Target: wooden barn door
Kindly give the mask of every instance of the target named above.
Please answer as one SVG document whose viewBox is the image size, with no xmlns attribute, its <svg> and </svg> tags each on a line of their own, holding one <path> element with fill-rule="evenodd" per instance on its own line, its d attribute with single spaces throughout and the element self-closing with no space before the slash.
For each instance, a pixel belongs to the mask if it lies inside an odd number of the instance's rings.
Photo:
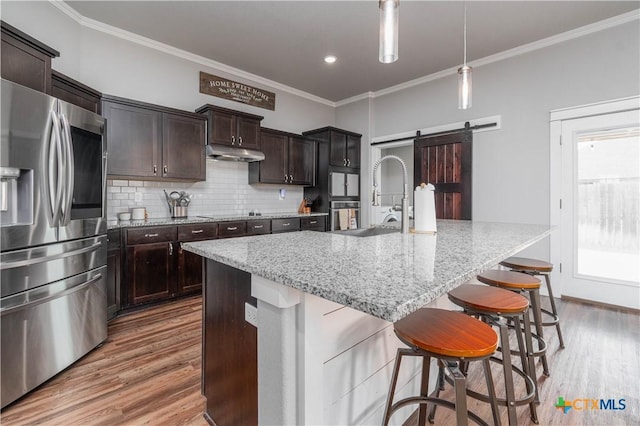
<svg viewBox="0 0 640 426">
<path fill-rule="evenodd" d="M 453 219 L 472 220 L 472 214 L 472 178 L 472 131 L 468 129 L 449 133 L 429 135 L 416 138 L 414 142 L 414 187 L 423 182 L 433 184 L 435 188 L 436 219 Z"/>
</svg>

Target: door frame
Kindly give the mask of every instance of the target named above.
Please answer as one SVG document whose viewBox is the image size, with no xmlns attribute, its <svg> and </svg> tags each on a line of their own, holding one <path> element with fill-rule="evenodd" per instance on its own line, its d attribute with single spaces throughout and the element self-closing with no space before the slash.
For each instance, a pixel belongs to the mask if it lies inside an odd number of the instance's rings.
<svg viewBox="0 0 640 426">
<path fill-rule="evenodd" d="M 624 98 L 565 108 L 550 111 L 550 186 L 549 191 L 550 225 L 553 229 L 550 236 L 550 262 L 555 266 L 550 274 L 553 290 L 555 295 L 563 295 L 564 285 L 562 271 L 562 232 L 562 188 L 563 184 L 562 155 L 562 125 L 563 121 L 634 110 L 640 108 L 640 96 L 633 96 Z"/>
<path fill-rule="evenodd" d="M 375 215 L 375 210 L 371 203 L 371 197 L 373 189 L 373 166 L 381 157 L 381 151 L 384 149 L 406 146 L 413 146 L 416 138 L 416 130 L 373 137 L 368 145 L 370 164 L 361 164 L 361 187 L 363 190 L 361 197 L 362 200 L 361 209 L 367 209 L 369 213 L 366 219 L 368 223 L 363 223 L 361 227 L 369 227 Z M 501 129 L 501 115 L 490 116 L 418 129 L 422 136 L 426 136 L 432 133 L 436 133 L 454 130 L 464 128 L 467 121 L 471 127 L 485 125 L 491 123 L 496 123 L 496 125 L 491 127 L 476 129 L 472 129 L 473 134 L 478 133 L 492 131 L 496 131 Z M 386 140 L 397 140 L 394 142 L 383 143 L 378 145 L 370 145 Z M 413 193 L 412 182 L 410 182 L 409 187 L 410 197 Z M 380 183 L 380 169 L 379 167 L 377 179 Z M 413 179 L 412 175 L 409 179 Z"/>
</svg>

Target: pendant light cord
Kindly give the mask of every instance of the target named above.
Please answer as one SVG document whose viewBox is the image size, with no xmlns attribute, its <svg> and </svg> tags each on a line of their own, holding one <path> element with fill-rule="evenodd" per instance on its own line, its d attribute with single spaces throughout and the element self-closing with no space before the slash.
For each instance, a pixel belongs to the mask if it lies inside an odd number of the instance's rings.
<svg viewBox="0 0 640 426">
<path fill-rule="evenodd" d="M 465 1 L 464 3 L 464 14 L 463 35 L 463 66 L 466 66 L 467 62 L 467 6 Z"/>
</svg>

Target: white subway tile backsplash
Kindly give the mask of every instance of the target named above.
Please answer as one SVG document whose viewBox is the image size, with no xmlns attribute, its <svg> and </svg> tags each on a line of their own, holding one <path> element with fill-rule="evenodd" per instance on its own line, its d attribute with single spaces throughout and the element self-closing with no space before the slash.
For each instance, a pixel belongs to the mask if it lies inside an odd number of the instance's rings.
<svg viewBox="0 0 640 426">
<path fill-rule="evenodd" d="M 287 190 L 285 199 L 280 201 L 278 195 L 281 187 L 275 185 L 248 185 L 248 163 L 218 162 L 207 159 L 207 181 L 195 183 L 141 181 L 107 180 L 107 219 L 116 219 L 118 213 L 134 207 L 146 207 L 150 218 L 169 217 L 170 215 L 163 191 L 184 191 L 193 195 L 189 210 L 189 216 L 214 215 L 243 215 L 251 211 L 265 213 L 296 212 L 303 195 L 303 187 L 297 186 L 282 187 Z M 142 201 L 135 202 L 135 193 L 142 193 Z"/>
</svg>

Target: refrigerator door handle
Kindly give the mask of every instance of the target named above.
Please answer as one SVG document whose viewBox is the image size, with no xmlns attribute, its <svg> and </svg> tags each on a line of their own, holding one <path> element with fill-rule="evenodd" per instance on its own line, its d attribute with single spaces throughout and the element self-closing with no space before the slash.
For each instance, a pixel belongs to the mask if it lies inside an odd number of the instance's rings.
<svg viewBox="0 0 640 426">
<path fill-rule="evenodd" d="M 13 261 L 3 261 L 0 265 L 0 270 L 4 270 L 26 266 L 50 261 L 78 255 L 98 250 L 103 243 L 99 242 L 89 246 L 66 252 L 62 254 L 58 253 L 53 254 L 36 258 L 31 258 Z"/>
<path fill-rule="evenodd" d="M 11 306 L 6 308 L 0 309 L 0 316 L 2 316 L 21 309 L 29 308 L 62 297 L 71 293 L 79 291 L 102 278 L 102 273 L 99 273 L 88 280 L 59 292 L 51 295 L 42 296 L 39 298 L 27 298 L 27 301 L 20 303 L 15 306 Z"/>
<path fill-rule="evenodd" d="M 45 152 L 43 158 L 44 172 L 42 178 L 46 180 L 42 186 L 45 190 L 45 203 L 51 228 L 59 225 L 60 217 L 60 211 L 62 200 L 62 184 L 61 179 L 63 168 L 61 153 L 62 148 L 61 143 L 61 139 L 60 123 L 56 113 L 52 108 L 49 118 L 51 126 L 48 143 L 45 147 Z M 56 166 L 57 161 L 57 173 L 53 173 Z"/>
<path fill-rule="evenodd" d="M 63 209 L 62 212 L 61 225 L 64 226 L 68 225 L 70 220 L 73 197 L 74 181 L 74 158 L 71 134 L 69 122 L 64 114 L 60 114 L 60 118 L 62 125 L 62 136 L 65 168 L 64 171 L 66 175 L 64 181 L 64 196 L 62 205 Z"/>
</svg>

